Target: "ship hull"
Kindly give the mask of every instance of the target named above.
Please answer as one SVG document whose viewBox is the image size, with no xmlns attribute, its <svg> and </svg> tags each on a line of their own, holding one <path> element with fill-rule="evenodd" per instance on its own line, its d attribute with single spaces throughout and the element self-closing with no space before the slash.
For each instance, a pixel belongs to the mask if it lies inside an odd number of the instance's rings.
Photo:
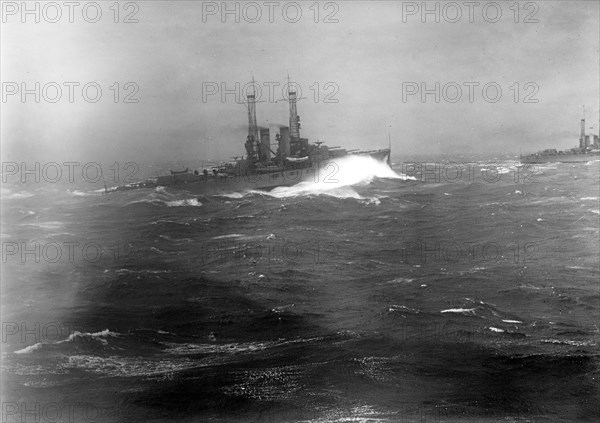
<svg viewBox="0 0 600 423">
<path fill-rule="evenodd" d="M 315 183 L 337 183 L 336 176 L 338 169 L 335 158 L 312 166 L 287 170 L 262 173 L 240 174 L 197 175 L 191 173 L 172 175 L 161 177 L 155 182 L 146 182 L 118 187 L 117 191 L 145 188 L 155 188 L 161 185 L 170 189 L 184 190 L 193 194 L 204 195 L 215 195 L 254 190 L 268 191 L 277 187 L 290 186 L 307 181 Z M 357 156 L 367 156 L 389 163 L 390 149 L 384 149 L 356 155 Z"/>
<path fill-rule="evenodd" d="M 521 163 L 528 164 L 555 163 L 578 163 L 587 162 L 600 159 L 600 155 L 596 154 L 566 154 L 564 155 L 561 154 L 557 155 L 540 155 L 522 156 L 520 159 Z"/>
</svg>

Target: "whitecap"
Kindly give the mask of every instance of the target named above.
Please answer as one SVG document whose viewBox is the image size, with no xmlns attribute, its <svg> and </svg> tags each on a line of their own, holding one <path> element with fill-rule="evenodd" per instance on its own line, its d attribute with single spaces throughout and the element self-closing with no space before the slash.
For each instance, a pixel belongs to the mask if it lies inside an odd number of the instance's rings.
<svg viewBox="0 0 600 423">
<path fill-rule="evenodd" d="M 416 178 L 396 173 L 385 163 L 368 156 L 350 155 L 345 157 L 321 164 L 318 171 L 314 176 L 307 176 L 307 179 L 291 186 L 280 186 L 268 192 L 256 191 L 248 191 L 241 195 L 259 194 L 277 198 L 283 198 L 312 195 L 327 195 L 343 199 L 350 198 L 375 202 L 372 198 L 367 199 L 358 194 L 352 187 L 358 185 L 365 185 L 371 183 L 374 178 L 396 179 L 403 180 L 416 180 Z M 240 198 L 240 194 L 230 194 L 229 198 Z"/>
<path fill-rule="evenodd" d="M 94 339 L 99 341 L 105 345 L 109 342 L 103 338 L 109 337 L 116 337 L 120 335 L 118 333 L 112 332 L 108 329 L 106 329 L 101 331 L 92 333 L 75 331 L 65 340 L 56 342 L 58 344 L 66 342 L 71 342 L 77 339 L 82 339 L 89 338 Z"/>
<path fill-rule="evenodd" d="M 74 191 L 67 190 L 67 193 L 73 196 L 81 197 L 86 196 L 91 196 L 98 195 L 92 192 L 85 192 L 77 190 L 72 190 Z"/>
<path fill-rule="evenodd" d="M 34 351 L 41 349 L 45 345 L 57 345 L 75 341 L 77 339 L 83 339 L 87 338 L 96 340 L 100 341 L 103 345 L 107 345 L 108 341 L 104 338 L 109 337 L 115 337 L 119 335 L 118 333 L 112 332 L 107 329 L 93 333 L 76 331 L 69 335 L 69 337 L 65 339 L 59 341 L 46 343 L 37 343 L 17 351 L 15 351 L 15 354 L 28 354 Z"/>
<path fill-rule="evenodd" d="M 2 198 L 6 200 L 9 199 L 22 199 L 29 198 L 35 195 L 35 194 L 26 191 L 14 192 L 10 191 L 10 190 L 3 188 L 2 191 Z"/>
<path fill-rule="evenodd" d="M 68 362 L 62 366 L 66 368 L 78 368 L 98 374 L 129 377 L 152 376 L 167 374 L 173 372 L 185 370 L 203 365 L 188 359 L 180 359 L 175 361 L 171 358 L 167 359 L 144 359 L 140 357 L 127 358 L 114 356 L 108 357 L 103 357 L 88 355 L 75 355 L 69 357 Z"/>
<path fill-rule="evenodd" d="M 590 341 L 582 341 L 566 340 L 548 339 L 544 339 L 539 342 L 546 343 L 575 346 L 596 346 L 596 342 Z"/>
<path fill-rule="evenodd" d="M 236 233 L 232 233 L 234 234 L 229 234 L 217 236 L 212 238 L 214 240 L 221 239 L 234 238 L 245 237 L 245 235 Z"/>
<path fill-rule="evenodd" d="M 42 347 L 42 343 L 36 343 L 20 350 L 15 351 L 15 354 L 28 354 L 41 348 Z"/>
<path fill-rule="evenodd" d="M 417 314 L 421 313 L 421 310 L 417 309 L 415 309 L 402 305 L 390 305 L 388 312 L 393 312 L 408 313 Z"/>
<path fill-rule="evenodd" d="M 454 308 L 450 309 L 442 310 L 441 313 L 454 313 L 471 314 L 475 314 L 475 308 L 468 309 L 462 308 Z"/>
<path fill-rule="evenodd" d="M 195 198 L 191 198 L 193 199 L 188 199 L 169 201 L 164 203 L 169 207 L 192 206 L 202 206 L 202 203 Z"/>
</svg>

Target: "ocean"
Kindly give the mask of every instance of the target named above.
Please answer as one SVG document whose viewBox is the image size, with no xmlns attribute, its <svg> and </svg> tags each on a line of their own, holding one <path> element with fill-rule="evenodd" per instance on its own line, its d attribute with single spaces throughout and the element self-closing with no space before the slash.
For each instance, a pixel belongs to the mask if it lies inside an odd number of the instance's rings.
<svg viewBox="0 0 600 423">
<path fill-rule="evenodd" d="M 236 192 L 219 196 L 200 196 L 164 187 L 104 193 L 100 183 L 9 179 L 2 187 L 2 422 L 11 422 L 484 422 L 595 421 L 600 416 L 599 163 L 524 165 L 511 161 L 394 163 L 393 170 L 367 159 L 340 160 L 336 178 L 262 192 Z"/>
</svg>

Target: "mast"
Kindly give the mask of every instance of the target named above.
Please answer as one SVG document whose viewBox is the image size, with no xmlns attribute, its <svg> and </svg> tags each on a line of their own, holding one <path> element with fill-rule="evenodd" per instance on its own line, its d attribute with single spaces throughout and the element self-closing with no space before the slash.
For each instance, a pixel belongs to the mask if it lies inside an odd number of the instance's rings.
<svg viewBox="0 0 600 423">
<path fill-rule="evenodd" d="M 580 138 L 579 148 L 584 148 L 586 147 L 585 142 L 585 106 L 583 106 L 583 118 L 581 119 Z"/>
<path fill-rule="evenodd" d="M 297 142 L 300 140 L 300 136 L 299 129 L 300 129 L 299 118 L 297 112 L 297 94 L 295 90 L 293 92 L 290 83 L 289 73 L 288 76 L 288 97 L 290 110 L 289 123 L 290 133 L 290 137 L 292 142 Z"/>
<path fill-rule="evenodd" d="M 252 86 L 253 92 L 247 96 L 247 104 L 249 125 L 248 130 L 248 137 L 246 143 L 246 148 L 249 160 L 253 162 L 258 160 L 259 142 L 258 128 L 256 114 L 256 98 L 254 82 L 254 76 L 252 79 Z"/>
</svg>

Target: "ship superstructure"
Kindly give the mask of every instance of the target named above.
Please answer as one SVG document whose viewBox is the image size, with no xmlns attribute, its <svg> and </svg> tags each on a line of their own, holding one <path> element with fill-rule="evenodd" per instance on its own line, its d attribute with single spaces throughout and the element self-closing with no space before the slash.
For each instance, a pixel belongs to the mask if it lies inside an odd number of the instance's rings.
<svg viewBox="0 0 600 423">
<path fill-rule="evenodd" d="M 567 150 L 547 149 L 536 153 L 523 156 L 520 159 L 522 163 L 536 163 L 559 162 L 569 163 L 572 162 L 585 162 L 600 159 L 600 144 L 599 135 L 586 133 L 586 125 L 585 108 L 584 106 L 583 116 L 580 122 L 580 129 L 579 146 Z"/>
<path fill-rule="evenodd" d="M 321 142 L 311 143 L 300 135 L 301 124 L 297 109 L 297 93 L 288 82 L 289 126 L 281 126 L 275 137 L 277 147 L 274 152 L 271 142 L 270 128 L 260 128 L 257 122 L 256 96 L 254 91 L 246 96 L 246 104 L 248 115 L 248 134 L 244 143 L 245 155 L 232 161 L 214 166 L 210 169 L 173 171 L 169 174 L 141 182 L 118 187 L 117 190 L 162 186 L 179 187 L 198 193 L 213 193 L 237 191 L 247 189 L 270 189 L 278 186 L 291 185 L 309 179 L 317 181 L 317 177 L 325 166 L 336 159 L 352 155 L 369 156 L 381 161 L 385 161 L 390 165 L 391 146 L 382 149 L 365 151 L 349 151 L 340 147 L 327 147 Z"/>
</svg>

